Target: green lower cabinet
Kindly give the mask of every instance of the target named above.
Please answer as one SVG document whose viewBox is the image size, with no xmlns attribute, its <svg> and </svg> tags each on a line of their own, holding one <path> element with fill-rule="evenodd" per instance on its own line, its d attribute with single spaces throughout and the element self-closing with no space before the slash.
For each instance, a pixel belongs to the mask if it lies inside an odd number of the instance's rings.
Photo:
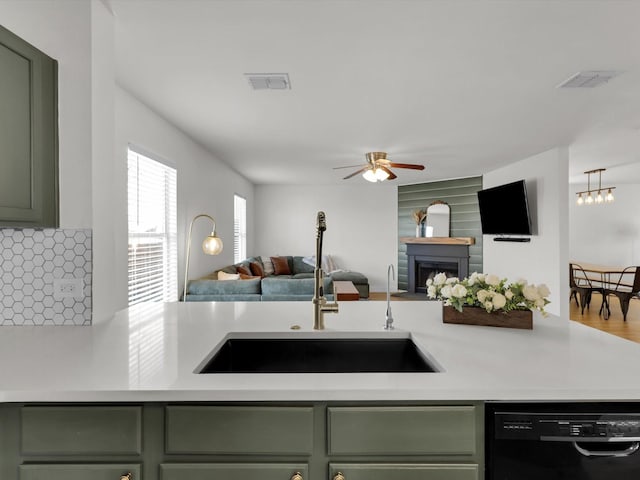
<svg viewBox="0 0 640 480">
<path fill-rule="evenodd" d="M 138 464 L 39 464 L 35 465 L 19 465 L 19 480 L 26 480 L 121 480 L 123 477 L 128 480 L 141 480 L 141 466 Z"/>
<path fill-rule="evenodd" d="M 21 451 L 24 456 L 47 455 L 140 455 L 142 451 L 142 406 L 137 406 L 26 406 L 21 409 Z"/>
<path fill-rule="evenodd" d="M 184 464 L 160 464 L 160 480 L 277 480 L 309 480 L 307 464 L 283 463 L 261 463 L 249 464 L 243 463 L 239 464 L 231 463 L 188 463 Z"/>
<path fill-rule="evenodd" d="M 311 454 L 313 443 L 313 407 L 255 406 L 189 406 L 174 405 L 166 407 L 166 454 L 214 454 L 307 455 Z"/>
<path fill-rule="evenodd" d="M 331 463 L 330 468 L 330 479 L 335 480 L 437 480 L 479 480 L 479 466 L 475 464 L 355 464 L 339 464 Z"/>
<path fill-rule="evenodd" d="M 355 407 L 328 407 L 328 444 L 329 454 L 351 455 L 474 455 L 477 450 L 477 409 L 474 405 L 446 406 L 377 406 Z"/>
<path fill-rule="evenodd" d="M 399 480 L 483 480 L 484 434 L 484 411 L 481 402 L 411 405 L 372 402 L 360 405 L 344 402 L 227 404 L 202 402 L 195 404 L 182 403 L 13 405 L 0 403 L 0 480 Z"/>
</svg>

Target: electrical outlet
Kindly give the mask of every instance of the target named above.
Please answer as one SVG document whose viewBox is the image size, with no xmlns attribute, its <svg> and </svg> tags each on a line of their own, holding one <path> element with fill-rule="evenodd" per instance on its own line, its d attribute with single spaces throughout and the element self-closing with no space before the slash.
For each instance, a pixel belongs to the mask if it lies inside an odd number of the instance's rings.
<svg viewBox="0 0 640 480">
<path fill-rule="evenodd" d="M 54 299 L 71 298 L 75 298 L 80 299 L 84 296 L 83 292 L 84 288 L 83 280 L 79 278 L 59 278 L 54 280 L 53 284 L 54 290 Z"/>
</svg>

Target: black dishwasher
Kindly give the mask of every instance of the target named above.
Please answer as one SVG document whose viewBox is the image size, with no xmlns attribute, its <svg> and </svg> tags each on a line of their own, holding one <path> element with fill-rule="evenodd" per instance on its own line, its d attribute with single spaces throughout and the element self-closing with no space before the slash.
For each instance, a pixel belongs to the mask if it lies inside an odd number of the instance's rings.
<svg viewBox="0 0 640 480">
<path fill-rule="evenodd" d="M 486 480 L 613 480 L 640 479 L 640 403 L 617 402 L 553 403 L 496 403 L 486 403 L 485 414 Z"/>
</svg>

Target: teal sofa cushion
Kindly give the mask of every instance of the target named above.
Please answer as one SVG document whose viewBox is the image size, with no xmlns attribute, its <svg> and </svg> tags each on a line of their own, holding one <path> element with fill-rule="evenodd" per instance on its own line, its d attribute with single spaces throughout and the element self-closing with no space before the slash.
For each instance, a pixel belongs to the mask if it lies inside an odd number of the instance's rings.
<svg viewBox="0 0 640 480">
<path fill-rule="evenodd" d="M 314 278 L 314 273 L 312 272 L 310 273 L 297 273 L 291 276 L 291 278 L 296 279 Z"/>
<path fill-rule="evenodd" d="M 261 295 L 261 280 L 257 278 L 248 280 L 193 280 L 189 282 L 187 291 L 188 295 L 246 295 L 248 294 Z"/>
<path fill-rule="evenodd" d="M 299 274 L 305 273 L 309 273 L 313 274 L 315 270 L 315 266 L 309 265 L 303 261 L 304 257 L 300 256 L 293 256 L 292 258 L 293 268 L 292 272 L 294 275 Z"/>
<path fill-rule="evenodd" d="M 283 295 L 309 295 L 313 296 L 314 290 L 314 278 L 304 278 L 300 279 L 288 278 L 283 278 L 280 276 L 273 276 L 262 279 L 262 296 Z M 332 282 L 330 277 L 324 277 L 324 291 L 328 293 L 332 292 Z"/>
<path fill-rule="evenodd" d="M 245 294 L 207 295 L 206 294 L 200 295 L 195 295 L 187 294 L 186 301 L 190 302 L 193 301 L 236 301 L 240 302 L 253 301 L 261 301 L 261 294 Z"/>
</svg>

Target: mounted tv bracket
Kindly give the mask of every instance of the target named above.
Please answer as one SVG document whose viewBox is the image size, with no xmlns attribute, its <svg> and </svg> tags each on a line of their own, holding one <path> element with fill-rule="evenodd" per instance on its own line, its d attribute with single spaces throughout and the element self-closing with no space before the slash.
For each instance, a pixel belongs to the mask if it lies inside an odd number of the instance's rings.
<svg viewBox="0 0 640 480">
<path fill-rule="evenodd" d="M 501 236 L 499 237 L 494 237 L 493 241 L 500 242 L 517 242 L 524 243 L 529 242 L 532 240 L 530 238 L 526 237 L 507 237 Z"/>
</svg>

